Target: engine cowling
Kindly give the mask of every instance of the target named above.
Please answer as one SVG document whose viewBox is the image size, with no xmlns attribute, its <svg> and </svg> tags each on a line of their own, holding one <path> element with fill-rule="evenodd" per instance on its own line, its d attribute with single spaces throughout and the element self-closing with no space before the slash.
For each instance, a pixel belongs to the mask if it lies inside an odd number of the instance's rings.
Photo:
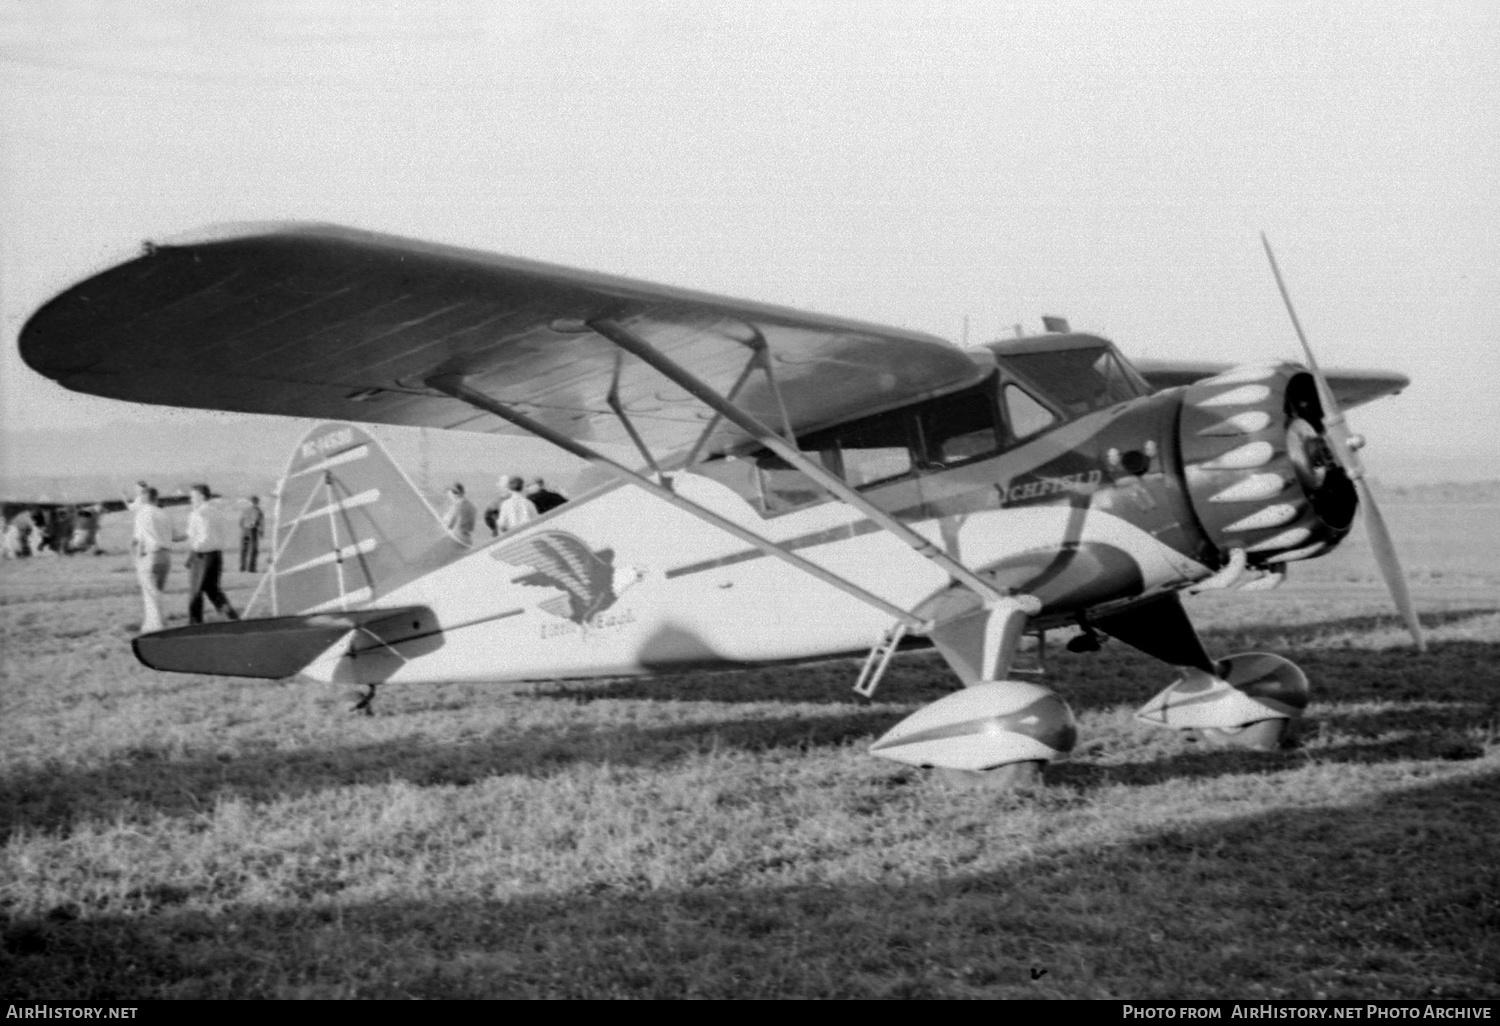
<svg viewBox="0 0 1500 1026">
<path fill-rule="evenodd" d="M 1182 400 L 1179 436 L 1184 475 L 1194 515 L 1223 561 L 1236 549 L 1244 550 L 1247 566 L 1262 567 L 1318 556 L 1335 546 L 1350 531 L 1358 506 L 1355 488 L 1335 459 L 1324 434 L 1323 411 L 1313 376 L 1296 363 L 1238 367 L 1186 387 Z"/>
</svg>

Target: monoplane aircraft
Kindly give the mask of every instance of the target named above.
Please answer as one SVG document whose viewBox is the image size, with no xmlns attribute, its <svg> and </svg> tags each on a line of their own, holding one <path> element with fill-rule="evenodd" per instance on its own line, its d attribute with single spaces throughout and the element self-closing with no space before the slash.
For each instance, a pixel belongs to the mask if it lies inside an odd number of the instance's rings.
<svg viewBox="0 0 1500 1026">
<path fill-rule="evenodd" d="M 9 525 L 16 517 L 30 517 L 39 529 L 47 532 L 49 546 L 58 553 L 89 551 L 94 549 L 98 520 L 105 514 L 127 510 L 131 501 L 124 497 L 74 501 L 58 501 L 48 493 L 42 493 L 30 498 L 23 497 L 0 500 L 0 523 Z M 160 497 L 159 504 L 164 507 L 183 505 L 189 501 L 185 494 Z M 86 519 L 92 519 L 92 527 L 83 527 L 80 539 L 79 525 Z"/>
<path fill-rule="evenodd" d="M 221 228 L 158 245 L 61 293 L 27 321 L 19 343 L 27 364 L 72 389 L 141 403 L 326 419 L 294 451 L 279 494 L 264 618 L 167 629 L 135 639 L 137 657 L 154 669 L 360 684 L 363 688 L 442 681 L 515 681 L 659 673 L 869 652 L 856 686 L 868 696 L 905 636 L 927 637 L 966 687 L 913 713 L 872 745 L 874 754 L 912 764 L 1017 777 L 1072 748 L 1077 728 L 1061 696 L 1010 674 L 1023 634 L 1076 625 L 1080 650 L 1109 634 L 1174 666 L 1177 678 L 1140 710 L 1143 720 L 1269 745 L 1308 702 L 1308 681 L 1290 661 L 1265 653 L 1211 657 L 1183 611 L 1183 590 L 1277 584 L 1289 563 L 1328 553 L 1350 530 L 1360 504 L 1386 580 L 1419 646 L 1420 627 L 1341 410 L 1405 387 L 1404 375 L 1379 371 L 1320 372 L 1313 358 L 1238 366 L 1128 362 L 1109 340 L 1052 322 L 1045 333 L 961 349 L 935 336 L 507 257 L 321 225 L 269 224 Z M 351 422 L 535 435 L 608 471 L 609 479 L 513 532 L 469 548 L 457 541 L 372 436 Z"/>
<path fill-rule="evenodd" d="M 54 500 L 48 493 L 42 493 L 33 498 L 20 497 L 0 500 L 0 515 L 6 520 L 21 513 L 39 510 L 49 513 L 54 510 L 75 513 L 80 510 L 90 510 L 99 515 L 124 511 L 130 506 L 130 500 L 126 497 L 69 501 Z M 179 494 L 161 497 L 158 501 L 162 507 L 185 505 L 189 501 L 187 496 Z"/>
</svg>

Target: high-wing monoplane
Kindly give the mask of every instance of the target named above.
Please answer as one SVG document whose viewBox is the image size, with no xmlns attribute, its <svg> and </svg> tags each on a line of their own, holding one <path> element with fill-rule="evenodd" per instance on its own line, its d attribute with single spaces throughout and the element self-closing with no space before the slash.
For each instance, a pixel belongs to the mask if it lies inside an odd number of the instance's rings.
<svg viewBox="0 0 1500 1026">
<path fill-rule="evenodd" d="M 109 513 L 125 511 L 130 505 L 130 500 L 124 497 L 80 500 L 54 498 L 51 493 L 44 492 L 31 497 L 22 497 L 0 500 L 0 523 L 8 526 L 19 519 L 30 521 L 38 537 L 27 542 L 28 551 L 34 548 L 49 549 L 60 554 L 97 551 L 97 533 L 100 518 Z M 189 501 L 187 495 L 162 496 L 158 503 L 164 507 L 183 505 Z"/>
<path fill-rule="evenodd" d="M 135 639 L 137 657 L 156 669 L 383 686 L 457 680 L 512 681 L 660 673 L 868 652 L 856 688 L 868 696 L 905 637 L 929 638 L 965 687 L 909 716 L 872 745 L 874 754 L 918 765 L 1016 776 L 1071 749 L 1077 728 L 1061 695 L 1009 677 L 1023 634 L 1072 625 L 1082 650 L 1111 635 L 1176 667 L 1176 679 L 1139 711 L 1150 722 L 1270 744 L 1307 704 L 1309 684 L 1293 663 L 1270 653 L 1210 656 L 1183 610 L 1183 590 L 1277 584 L 1289 563 L 1328 553 L 1350 530 L 1361 504 L 1378 557 L 1419 646 L 1421 633 L 1384 526 L 1368 492 L 1342 408 L 1401 390 L 1408 379 L 1386 371 L 1320 372 L 1303 340 L 1307 363 L 1129 363 L 1109 340 L 1053 322 L 1046 333 L 962 349 L 934 336 L 517 259 L 321 225 L 273 224 L 218 229 L 156 246 L 65 291 L 36 312 L 20 334 L 26 363 L 71 389 L 136 402 L 325 419 L 294 451 L 279 492 L 264 617 L 170 629 Z M 470 547 L 448 534 L 427 502 L 359 422 L 536 436 L 607 471 L 609 479 L 511 533 Z"/>
</svg>

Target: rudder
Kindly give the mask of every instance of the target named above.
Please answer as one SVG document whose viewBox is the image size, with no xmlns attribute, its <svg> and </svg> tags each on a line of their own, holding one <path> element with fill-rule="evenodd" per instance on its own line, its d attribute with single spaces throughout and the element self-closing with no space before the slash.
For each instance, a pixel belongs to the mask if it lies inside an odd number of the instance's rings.
<svg viewBox="0 0 1500 1026">
<path fill-rule="evenodd" d="M 373 435 L 351 424 L 323 423 L 311 430 L 294 449 L 279 488 L 275 513 L 273 559 L 267 575 L 272 616 L 359 608 L 463 555 L 470 550 L 445 530 L 436 512 Z"/>
</svg>

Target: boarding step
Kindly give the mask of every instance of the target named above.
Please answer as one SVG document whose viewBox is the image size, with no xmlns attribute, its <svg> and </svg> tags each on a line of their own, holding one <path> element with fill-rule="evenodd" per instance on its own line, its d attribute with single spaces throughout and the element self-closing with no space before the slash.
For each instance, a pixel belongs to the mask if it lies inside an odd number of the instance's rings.
<svg viewBox="0 0 1500 1026">
<path fill-rule="evenodd" d="M 1035 639 L 1035 644 L 1030 650 L 1031 661 L 1027 663 L 1022 663 L 1020 658 L 1025 650 L 1024 646 L 1019 650 L 1008 671 L 1009 675 L 1043 676 L 1047 675 L 1045 655 L 1047 643 L 1045 630 L 1031 632 L 1028 636 Z"/>
<path fill-rule="evenodd" d="M 898 620 L 871 649 L 863 664 L 857 681 L 853 689 L 856 693 L 867 699 L 871 698 L 882 679 L 894 654 L 908 630 L 908 624 Z"/>
</svg>

